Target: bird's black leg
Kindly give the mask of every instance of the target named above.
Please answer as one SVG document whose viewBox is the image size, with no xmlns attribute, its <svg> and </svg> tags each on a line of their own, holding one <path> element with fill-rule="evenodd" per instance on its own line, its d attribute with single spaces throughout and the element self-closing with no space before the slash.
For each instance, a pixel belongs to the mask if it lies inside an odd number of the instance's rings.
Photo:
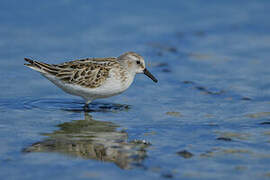
<svg viewBox="0 0 270 180">
<path fill-rule="evenodd" d="M 90 110 L 89 105 L 91 102 L 91 100 L 87 100 L 89 101 L 86 101 L 84 107 L 84 111 L 87 112 Z"/>
<path fill-rule="evenodd" d="M 89 111 L 89 104 L 85 103 L 84 108 L 85 113 L 86 112 Z"/>
</svg>

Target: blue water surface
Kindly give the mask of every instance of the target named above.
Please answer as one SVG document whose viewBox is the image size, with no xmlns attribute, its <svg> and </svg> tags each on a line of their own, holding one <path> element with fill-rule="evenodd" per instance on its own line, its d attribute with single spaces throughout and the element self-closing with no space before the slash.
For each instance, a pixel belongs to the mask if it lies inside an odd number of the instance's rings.
<svg viewBox="0 0 270 180">
<path fill-rule="evenodd" d="M 232 0 L 222 1 L 207 1 L 201 0 L 189 1 L 169 0 L 128 1 L 68 0 L 42 1 L 32 0 L 25 1 L 4 0 L 0 2 L 0 114 L 0 177 L 7 179 L 107 179 L 115 180 L 124 179 L 235 179 L 239 180 L 254 179 L 270 179 L 270 82 L 270 58 L 270 2 L 265 0 L 257 1 Z M 116 57 L 127 51 L 134 51 L 142 55 L 148 64 L 148 68 L 160 81 L 156 84 L 144 75 L 137 75 L 134 83 L 127 91 L 118 96 L 94 101 L 90 106 L 91 112 L 83 112 L 83 99 L 66 94 L 36 72 L 23 66 L 23 58 L 28 57 L 54 64 L 85 57 Z"/>
</svg>

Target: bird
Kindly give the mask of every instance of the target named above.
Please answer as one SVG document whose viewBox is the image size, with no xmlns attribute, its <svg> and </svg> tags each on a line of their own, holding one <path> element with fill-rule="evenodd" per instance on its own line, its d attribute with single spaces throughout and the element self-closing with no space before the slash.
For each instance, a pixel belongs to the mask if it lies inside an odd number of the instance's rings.
<svg viewBox="0 0 270 180">
<path fill-rule="evenodd" d="M 133 52 L 127 52 L 117 57 L 93 58 L 89 58 L 79 59 L 58 64 L 49 64 L 42 62 L 37 61 L 29 58 L 23 58 L 27 62 L 24 65 L 40 73 L 54 84 L 67 93 L 73 95 L 82 97 L 85 101 L 84 109 L 88 109 L 89 105 L 92 101 L 96 99 L 105 98 L 117 95 L 123 92 L 128 89 L 134 80 L 136 74 L 143 73 L 151 79 L 156 83 L 159 81 L 147 70 L 144 59 L 142 56 L 137 53 Z"/>
</svg>

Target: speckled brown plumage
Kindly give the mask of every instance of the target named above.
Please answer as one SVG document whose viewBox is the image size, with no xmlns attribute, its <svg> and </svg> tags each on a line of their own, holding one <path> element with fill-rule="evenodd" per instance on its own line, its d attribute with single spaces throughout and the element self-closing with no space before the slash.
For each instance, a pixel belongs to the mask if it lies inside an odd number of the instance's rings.
<svg viewBox="0 0 270 180">
<path fill-rule="evenodd" d="M 116 61 L 115 62 L 116 58 L 88 58 L 84 59 L 76 60 L 68 62 L 67 62 L 60 64 L 48 64 L 28 59 L 28 62 L 30 62 L 30 66 L 36 66 L 44 71 L 49 74 L 53 75 L 61 80 L 66 83 L 76 84 L 84 87 L 91 88 L 96 88 L 102 85 L 108 77 L 109 76 L 109 72 L 114 66 L 120 68 L 121 70 L 121 68 L 120 64 Z M 120 72 L 123 74 L 123 70 Z"/>
</svg>

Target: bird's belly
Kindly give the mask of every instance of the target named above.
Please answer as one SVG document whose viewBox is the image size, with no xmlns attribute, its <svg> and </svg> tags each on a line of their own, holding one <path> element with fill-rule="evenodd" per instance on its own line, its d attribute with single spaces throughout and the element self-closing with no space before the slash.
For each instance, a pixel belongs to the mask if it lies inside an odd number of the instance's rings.
<svg viewBox="0 0 270 180">
<path fill-rule="evenodd" d="M 96 88 L 89 88 L 81 86 L 75 84 L 65 83 L 61 81 L 53 76 L 44 75 L 47 78 L 57 86 L 67 93 L 74 95 L 79 96 L 87 100 L 92 100 L 100 98 L 104 98 L 116 95 L 121 93 L 127 89 L 131 84 L 133 80 L 134 79 L 129 79 L 125 82 L 123 83 L 122 81 L 115 79 L 109 79 L 102 85 Z"/>
<path fill-rule="evenodd" d="M 111 96 L 119 94 L 125 91 L 131 84 L 133 80 L 133 78 L 124 82 L 118 79 L 110 78 L 103 84 L 103 85 L 97 88 L 93 89 L 97 94 L 98 98 L 108 97 Z"/>
</svg>

